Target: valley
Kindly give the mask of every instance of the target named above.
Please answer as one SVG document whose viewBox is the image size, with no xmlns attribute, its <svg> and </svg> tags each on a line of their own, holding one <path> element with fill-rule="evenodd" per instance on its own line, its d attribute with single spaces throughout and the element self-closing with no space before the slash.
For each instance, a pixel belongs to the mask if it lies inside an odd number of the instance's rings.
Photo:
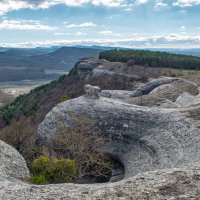
<svg viewBox="0 0 200 200">
<path fill-rule="evenodd" d="M 78 59 L 83 57 L 94 56 L 98 56 L 98 53 L 102 50 L 92 48 L 76 47 L 51 47 L 49 48 L 44 48 L 22 49 L 17 49 L 1 48 L 0 55 L 0 106 L 4 105 L 11 102 L 14 98 L 20 95 L 28 93 L 32 89 L 41 85 L 46 84 L 54 80 L 56 80 L 61 76 L 68 73 Z"/>
</svg>

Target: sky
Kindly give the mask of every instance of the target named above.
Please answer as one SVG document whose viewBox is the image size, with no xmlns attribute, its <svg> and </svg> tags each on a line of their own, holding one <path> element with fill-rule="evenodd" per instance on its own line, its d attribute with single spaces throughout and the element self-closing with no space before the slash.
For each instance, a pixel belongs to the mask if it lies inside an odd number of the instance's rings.
<svg viewBox="0 0 200 200">
<path fill-rule="evenodd" d="M 40 46 L 47 47 L 52 46 L 95 45 L 120 47 L 141 48 L 200 48 L 200 0 L 109 0 L 0 0 L 0 46 L 5 47 L 36 47 Z"/>
</svg>

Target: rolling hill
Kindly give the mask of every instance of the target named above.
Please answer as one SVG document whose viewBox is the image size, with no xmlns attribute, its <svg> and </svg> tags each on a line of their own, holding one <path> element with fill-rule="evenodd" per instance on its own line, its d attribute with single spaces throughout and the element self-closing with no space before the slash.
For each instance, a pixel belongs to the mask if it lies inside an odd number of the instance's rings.
<svg viewBox="0 0 200 200">
<path fill-rule="evenodd" d="M 67 47 L 62 47 L 58 49 L 56 48 L 51 48 L 50 52 L 42 48 L 30 49 L 11 49 L 0 52 L 0 81 L 17 81 L 29 79 L 29 80 L 46 79 L 53 80 L 59 77 L 60 74 L 56 74 L 56 72 L 51 73 L 53 74 L 48 74 L 44 71 L 47 69 L 58 70 L 65 70 L 65 72 L 69 71 L 73 66 L 78 59 L 83 57 L 98 56 L 100 49 L 87 48 Z M 51 49 L 57 49 L 52 52 Z"/>
</svg>

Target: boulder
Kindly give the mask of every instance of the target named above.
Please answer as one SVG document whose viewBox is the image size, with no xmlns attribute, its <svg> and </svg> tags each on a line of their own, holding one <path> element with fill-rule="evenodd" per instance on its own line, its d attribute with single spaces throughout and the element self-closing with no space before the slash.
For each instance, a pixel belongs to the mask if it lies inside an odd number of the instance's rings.
<svg viewBox="0 0 200 200">
<path fill-rule="evenodd" d="M 88 84 L 84 86 L 85 95 L 90 98 L 98 98 L 100 95 L 101 89 L 97 86 L 92 86 Z"/>
<path fill-rule="evenodd" d="M 28 167 L 27 169 L 26 163 L 24 159 L 19 153 L 19 152 L 9 145 L 2 141 L 0 141 L 0 174 L 10 176 L 16 178 L 24 178 L 28 176 L 29 172 Z"/>
<path fill-rule="evenodd" d="M 165 77 L 163 78 L 155 79 L 143 85 L 142 85 L 135 90 L 133 92 L 131 95 L 131 97 L 136 97 L 144 95 L 149 94 L 152 90 L 161 85 L 167 84 L 173 81 L 178 80 L 177 78 Z"/>
<path fill-rule="evenodd" d="M 75 64 L 75 70 L 76 70 L 78 75 L 82 78 L 85 78 L 90 75 L 93 75 L 93 70 L 99 66 L 101 66 L 107 61 L 103 60 L 97 60 L 89 59 L 85 58 L 87 59 L 82 59 Z"/>
<path fill-rule="evenodd" d="M 66 123 L 70 121 L 69 113 L 75 116 L 85 116 L 93 119 L 103 134 L 107 136 L 110 141 L 104 150 L 112 156 L 120 161 L 124 167 L 125 171 L 125 178 L 129 178 L 139 173 L 159 169 L 174 168 L 174 167 L 191 169 L 195 167 L 200 168 L 200 138 L 199 121 L 195 121 L 192 119 L 174 109 L 155 108 L 150 108 L 131 105 L 120 101 L 103 97 L 95 98 L 91 98 L 86 93 L 86 95 L 60 104 L 52 109 L 46 116 L 39 128 L 38 132 L 43 141 L 44 145 L 50 145 L 52 141 L 52 135 L 56 134 L 56 126 L 57 122 L 61 117 L 65 119 Z"/>
</svg>

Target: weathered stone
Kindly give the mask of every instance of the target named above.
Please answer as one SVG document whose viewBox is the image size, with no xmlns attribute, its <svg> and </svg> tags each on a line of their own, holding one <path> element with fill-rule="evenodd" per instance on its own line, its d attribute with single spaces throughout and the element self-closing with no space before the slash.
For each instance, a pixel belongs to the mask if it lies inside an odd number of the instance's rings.
<svg viewBox="0 0 200 200">
<path fill-rule="evenodd" d="M 125 99 L 129 98 L 132 93 L 132 91 L 122 90 L 102 90 L 101 92 L 101 96 L 114 99 Z"/>
<path fill-rule="evenodd" d="M 189 200 L 196 200 L 200 198 L 200 172 L 196 170 L 172 169 L 166 169 L 164 170 L 158 170 L 139 174 L 136 176 L 129 179 L 114 183 L 110 183 L 87 185 L 67 184 L 63 184 L 40 186 L 30 185 L 17 180 L 12 178 L 7 178 L 0 176 L 0 199 L 3 200 L 72 200 L 143 200 L 147 199 L 158 200 L 174 199 Z"/>
<path fill-rule="evenodd" d="M 199 122 L 188 118 L 176 110 L 169 109 L 153 108 L 141 107 L 135 106 L 112 99 L 101 97 L 93 99 L 84 96 L 62 103 L 55 107 L 51 112 L 46 115 L 45 119 L 39 128 L 39 133 L 45 144 L 48 144 L 51 140 L 52 135 L 56 133 L 56 122 L 62 116 L 66 121 L 70 120 L 69 113 L 78 116 L 85 116 L 95 120 L 97 125 L 106 136 L 110 139 L 110 143 L 107 145 L 106 152 L 118 158 L 124 166 L 125 170 L 125 178 L 131 177 L 139 173 L 152 170 L 179 167 L 184 167 L 190 169 L 195 166 L 200 168 L 200 137 Z"/>
<path fill-rule="evenodd" d="M 91 76 L 95 76 L 108 75 L 112 76 L 113 75 L 120 77 L 126 78 L 128 82 L 129 81 L 139 81 L 143 79 L 144 78 L 137 75 L 125 73 L 123 70 L 116 69 L 120 67 L 114 65 L 121 65 L 121 63 L 115 63 L 109 62 L 103 59 L 81 59 L 81 60 L 77 62 L 74 69 L 75 69 L 78 75 L 82 78 L 86 78 L 86 79 Z"/>
<path fill-rule="evenodd" d="M 175 80 L 170 83 L 161 85 L 157 87 L 149 93 L 149 94 L 136 97 L 132 97 L 124 100 L 124 102 L 136 105 L 147 106 L 151 107 L 154 106 L 168 107 L 171 108 L 184 106 L 183 104 L 187 105 L 186 101 L 189 101 L 188 106 L 189 104 L 191 105 L 197 103 L 199 96 L 195 96 L 199 94 L 198 87 L 195 83 L 188 81 L 184 79 L 177 79 L 179 80 Z M 180 99 L 183 93 L 188 93 L 188 97 L 185 96 L 181 99 Z M 178 101 L 183 101 L 186 103 L 178 103 Z M 190 100 L 188 99 L 189 97 L 190 96 Z M 177 99 L 178 97 L 180 100 Z M 177 100 L 177 103 L 175 103 L 176 101 Z"/>
<path fill-rule="evenodd" d="M 41 125 L 38 132 L 43 140 L 44 144 L 48 145 L 51 140 L 52 135 L 56 133 L 56 122 L 60 117 L 64 117 L 66 121 L 70 119 L 69 115 L 73 114 L 76 116 L 86 116 L 90 117 L 96 121 L 97 125 L 110 140 L 104 151 L 121 161 L 121 166 L 113 170 L 113 179 L 123 176 L 122 172 L 125 170 L 125 179 L 115 183 L 110 183 L 86 185 L 68 184 L 63 184 L 39 186 L 28 184 L 17 179 L 19 178 L 26 177 L 28 173 L 24 160 L 14 148 L 0 141 L 0 199 L 3 200 L 66 200 L 92 200 L 96 199 L 107 200 L 139 200 L 150 199 L 154 200 L 179 199 L 187 199 L 193 200 L 200 199 L 200 138 L 199 121 L 188 118 L 182 113 L 175 109 L 153 108 L 142 107 L 131 105 L 120 101 L 99 96 L 100 88 L 87 85 L 85 91 L 89 94 L 60 104 L 53 109 L 46 117 L 44 121 Z"/>
<path fill-rule="evenodd" d="M 17 150 L 14 149 L 14 148 L 7 144 L 2 141 L 0 141 L 0 177 L 2 173 L 2 175 L 5 175 L 17 178 L 25 178 L 29 173 L 29 171 L 26 165 L 24 158 L 19 154 Z"/>
<path fill-rule="evenodd" d="M 177 78 L 165 77 L 163 78 L 161 78 L 153 80 L 143 85 L 142 85 L 139 87 L 134 91 L 133 92 L 131 96 L 132 97 L 136 97 L 148 94 L 154 89 L 159 86 L 165 84 L 167 84 L 173 81 L 178 80 Z"/>
<path fill-rule="evenodd" d="M 160 106 L 164 107 L 168 107 L 170 108 L 172 104 L 173 103 L 174 103 L 175 107 L 180 108 L 184 107 L 188 107 L 198 105 L 200 104 L 200 93 L 197 95 L 192 95 L 187 92 L 185 92 L 181 94 L 180 95 L 176 100 L 175 102 L 172 102 L 169 101 L 168 103 L 163 103 L 165 104 Z"/>
<path fill-rule="evenodd" d="M 97 86 L 92 86 L 88 84 L 84 86 L 85 96 L 91 98 L 98 98 L 100 95 L 101 89 Z"/>
</svg>

